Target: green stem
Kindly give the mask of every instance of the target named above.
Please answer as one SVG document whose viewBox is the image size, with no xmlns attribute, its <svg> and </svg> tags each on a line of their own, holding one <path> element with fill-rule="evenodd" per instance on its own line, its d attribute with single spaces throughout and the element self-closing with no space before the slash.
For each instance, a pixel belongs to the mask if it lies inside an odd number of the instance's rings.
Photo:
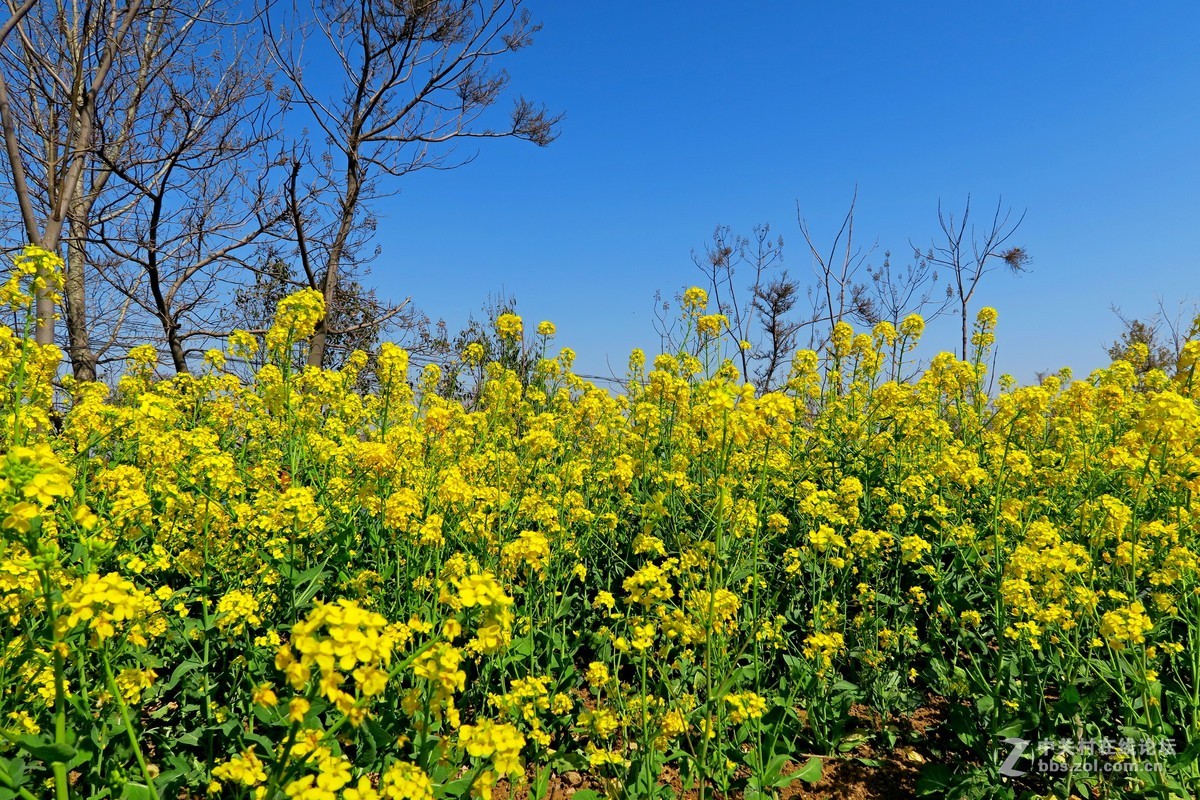
<svg viewBox="0 0 1200 800">
<path fill-rule="evenodd" d="M 24 800 L 37 800 L 34 795 L 24 788 L 15 786 L 7 774 L 0 772 L 0 785 L 9 790 L 14 792 Z"/>
<path fill-rule="evenodd" d="M 279 757 L 271 770 L 266 787 L 266 797 L 270 798 L 275 796 L 275 788 L 286 767 L 297 734 L 302 722 L 296 721 L 289 726 L 288 734 Z"/>
<path fill-rule="evenodd" d="M 118 707 L 123 724 L 134 752 L 135 757 L 147 786 L 152 800 L 160 800 L 140 746 L 138 737 L 133 725 L 126 705 L 116 684 L 109 659 L 107 648 L 105 648 L 102 657 L 107 684 Z"/>
<path fill-rule="evenodd" d="M 66 745 L 66 702 L 64 657 L 59 637 L 58 614 L 54 603 L 52 583 L 48 566 L 44 566 L 37 570 L 42 587 L 43 600 L 47 615 L 52 645 L 55 691 L 54 713 L 55 744 Z M 56 800 L 68 800 L 69 788 L 66 764 L 62 762 L 53 762 L 52 769 L 54 776 Z M 36 543 L 29 546 L 30 553 L 36 558 L 43 555 Z"/>
</svg>

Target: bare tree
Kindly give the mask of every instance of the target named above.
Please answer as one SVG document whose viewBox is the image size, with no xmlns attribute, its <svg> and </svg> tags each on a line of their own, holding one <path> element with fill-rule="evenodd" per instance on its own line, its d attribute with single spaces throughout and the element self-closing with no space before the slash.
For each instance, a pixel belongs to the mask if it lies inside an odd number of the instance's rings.
<svg viewBox="0 0 1200 800">
<path fill-rule="evenodd" d="M 810 291 L 814 319 L 826 321 L 828 328 L 830 338 L 837 324 L 849 318 L 868 324 L 878 322 L 878 313 L 870 296 L 868 285 L 859 278 L 875 245 L 866 249 L 856 246 L 854 240 L 854 217 L 857 200 L 857 186 L 845 217 L 827 252 L 821 253 L 797 202 L 797 217 L 800 229 L 813 259 L 814 271 L 817 280 L 815 291 Z"/>
<path fill-rule="evenodd" d="M 311 20 L 302 19 L 294 7 L 289 16 L 278 3 L 266 7 L 267 40 L 278 65 L 294 87 L 294 99 L 324 135 L 327 148 L 313 163 L 316 176 L 307 182 L 311 215 L 296 215 L 297 240 L 304 240 L 313 278 L 332 313 L 342 275 L 359 261 L 363 233 L 371 228 L 370 202 L 385 193 L 380 178 L 396 178 L 423 168 L 453 168 L 471 159 L 452 160 L 454 142 L 470 138 L 518 138 L 544 146 L 554 139 L 559 118 L 519 96 L 502 124 L 486 114 L 502 97 L 510 79 L 493 61 L 528 46 L 538 28 L 520 0 L 310 0 Z M 325 361 L 328 320 L 320 323 L 311 343 L 308 363 L 319 366 Z M 306 68 L 304 47 L 316 46 L 322 66 L 315 78 Z M 322 90 L 333 80 L 341 83 L 336 92 Z"/>
<path fill-rule="evenodd" d="M 783 262 L 783 236 L 771 238 L 769 224 L 754 226 L 751 239 L 734 234 L 729 226 L 718 225 L 713 232 L 711 242 L 706 244 L 704 254 L 692 253 L 692 261 L 704 275 L 718 312 L 726 317 L 727 331 L 738 345 L 737 352 L 741 364 L 743 378 L 748 381 L 752 379 L 752 363 L 755 359 L 756 344 L 759 339 L 760 293 L 764 288 L 769 274 Z M 739 300 L 739 282 L 737 277 L 744 269 L 750 276 Z M 744 341 L 751 344 L 750 348 L 743 346 Z"/>
<path fill-rule="evenodd" d="M 345 281 L 339 284 L 339 296 L 328 339 L 328 367 L 337 370 L 346 365 L 354 351 L 363 351 L 367 356 L 367 367 L 360 372 L 357 387 L 365 392 L 376 390 L 373 365 L 384 337 L 406 348 L 415 363 L 428 359 L 437 334 L 431 331 L 429 319 L 406 300 L 399 304 L 388 304 L 376 297 L 374 290 L 365 288 L 355 281 Z M 244 330 L 259 336 L 265 334 L 274 321 L 278 303 L 291 293 L 310 286 L 305 277 L 296 275 L 294 261 L 280 255 L 277 248 L 285 242 L 280 241 L 265 249 L 260 262 L 253 270 L 254 279 L 235 290 L 233 305 L 223 317 L 229 327 Z M 261 348 L 244 364 L 239 365 L 243 371 L 254 372 L 269 361 L 269 353 Z M 292 366 L 298 370 L 306 364 L 306 355 L 300 355 Z"/>
<path fill-rule="evenodd" d="M 1163 298 L 1156 299 L 1156 311 L 1147 318 L 1128 318 L 1117 305 L 1112 305 L 1111 310 L 1122 323 L 1123 328 L 1118 339 L 1105 348 L 1108 355 L 1114 361 L 1121 359 L 1130 360 L 1133 345 L 1140 344 L 1146 347 L 1147 357 L 1136 364 L 1136 372 L 1140 375 L 1155 369 L 1160 369 L 1171 375 L 1175 370 L 1184 346 L 1200 320 L 1198 304 L 1185 298 L 1179 301 L 1175 309 L 1169 311 Z"/>
<path fill-rule="evenodd" d="M 69 355 L 76 378 L 92 381 L 113 346 L 148 337 L 165 339 L 178 363 L 179 327 L 163 309 L 181 296 L 181 287 L 164 286 L 163 267 L 180 253 L 166 243 L 179 241 L 184 217 L 190 213 L 196 237 L 207 235 L 212 249 L 218 228 L 209 223 L 246 196 L 220 189 L 212 180 L 217 164 L 241 178 L 257 174 L 239 157 L 265 136 L 246 132 L 250 102 L 268 90 L 261 69 L 247 69 L 235 43 L 248 52 L 245 21 L 230 17 L 220 0 L 161 0 L 121 7 L 103 2 L 42 2 L 15 27 L 11 45 L 0 52 L 4 78 L 20 87 L 10 99 L 11 133 L 21 152 L 14 171 L 25 176 L 8 180 L 19 205 L 26 196 L 50 233 L 40 241 L 51 250 L 65 243 L 64 305 Z M 180 189 L 186 182 L 192 208 L 183 210 Z M 208 190 L 201 193 L 194 176 L 204 172 Z M 123 37 L 113 34 L 118 18 L 125 24 Z M 203 149 L 208 147 L 211 163 L 201 167 Z"/>
<path fill-rule="evenodd" d="M 544 355 L 544 347 L 538 345 L 538 340 L 507 336 L 501 333 L 497 322 L 502 315 L 517 313 L 517 298 L 502 289 L 488 295 L 481 309 L 481 316 L 470 315 L 466 324 L 452 337 L 448 337 L 442 342 L 440 396 L 457 400 L 470 410 L 478 407 L 489 364 L 496 363 L 513 372 L 524 387 L 545 387 L 539 372 L 539 363 Z M 470 349 L 478 350 L 473 357 L 466 357 Z"/>
<path fill-rule="evenodd" d="M 863 250 L 854 241 L 854 217 L 858 189 L 827 252 L 821 251 L 797 204 L 798 224 L 813 260 L 815 282 L 806 288 L 810 308 L 802 317 L 794 314 L 801 295 L 801 283 L 780 268 L 783 261 L 783 237 L 770 238 L 770 225 L 756 225 L 750 238 L 734 234 L 728 226 L 717 226 L 702 254 L 692 251 L 692 261 L 705 276 L 710 295 L 715 299 L 717 310 L 728 318 L 728 333 L 737 343 L 743 374 L 761 391 L 770 391 L 778 371 L 796 350 L 802 330 L 809 329 L 808 346 L 821 348 L 839 322 L 849 320 L 870 325 L 880 320 L 887 303 L 877 303 L 870 289 L 902 305 L 912 301 L 923 287 L 924 273 L 915 276 L 916 284 L 887 285 L 894 279 L 888 260 L 879 271 L 872 271 L 866 262 L 875 246 Z M 655 326 L 665 344 L 676 339 L 669 317 L 670 305 L 655 297 Z M 872 285 L 859 278 L 864 270 L 874 279 Z"/>
<path fill-rule="evenodd" d="M 43 4 L 33 16 L 37 0 L 26 0 L 18 6 L 14 0 L 6 0 L 11 15 L 0 31 L 3 64 L 0 70 L 0 126 L 4 135 L 8 182 L 18 206 L 26 241 L 57 253 L 71 212 L 79 210 L 75 200 L 84 185 L 84 175 L 93 154 L 98 101 L 114 73 L 114 67 L 142 8 L 141 0 L 120 3 L 97 0 Z M 38 290 L 36 340 L 43 344 L 53 343 L 55 306 L 52 286 Z M 48 101 L 40 108 L 36 102 L 14 103 L 13 87 L 27 97 L 40 96 Z M 42 112 L 40 120 L 16 112 L 22 107 Z"/>
<path fill-rule="evenodd" d="M 754 287 L 754 304 L 765 339 L 755 350 L 754 356 L 760 364 L 755 376 L 755 383 L 760 392 L 768 392 L 774 388 L 775 375 L 796 349 L 799 332 L 808 324 L 812 324 L 812 320 L 799 321 L 789 317 L 799 298 L 799 285 L 785 270 L 777 277 Z"/>
<path fill-rule="evenodd" d="M 882 265 L 873 268 L 868 261 L 876 246 L 862 247 L 855 242 L 856 189 L 841 224 L 828 247 L 819 246 L 797 204 L 797 221 L 813 262 L 814 281 L 805 288 L 810 308 L 801 316 L 795 313 L 803 285 L 784 271 L 774 274 L 783 262 L 783 238 L 770 239 L 768 225 L 755 226 L 752 238 L 734 234 L 728 226 L 717 226 L 702 253 L 692 252 L 692 261 L 705 276 L 710 296 L 716 300 L 717 310 L 728 318 L 727 333 L 739 343 L 750 342 L 751 348 L 739 349 L 743 373 L 762 391 L 770 391 L 779 368 L 796 350 L 802 332 L 808 330 L 808 347 L 819 350 L 828 342 L 839 323 L 847 321 L 871 326 L 886 320 L 899 330 L 904 319 L 915 312 L 932 321 L 946 312 L 956 300 L 963 315 L 981 277 L 1001 262 L 1020 272 L 1028 266 L 1029 256 L 1022 247 L 1003 247 L 1022 220 L 1010 226 L 1008 215 L 1001 218 L 998 207 L 991 230 L 981 239 L 965 240 L 970 204 L 960 220 L 938 213 L 949 243 L 922 253 L 914 248 L 915 261 L 901 270 L 892 267 L 891 253 L 885 251 Z M 679 337 L 670 302 L 655 294 L 654 325 L 665 350 L 679 350 Z M 900 341 L 893 343 L 890 378 L 901 379 Z M 949 267 L 955 279 L 953 285 L 940 277 L 937 266 Z"/>
<path fill-rule="evenodd" d="M 894 328 L 899 329 L 903 320 L 912 314 L 919 314 L 928 322 L 942 316 L 949 308 L 954 299 L 954 291 L 949 284 L 940 285 L 938 273 L 923 256 L 899 270 L 892 268 L 890 251 L 885 251 L 884 259 L 880 267 L 867 269 L 872 281 L 873 305 L 880 320 L 890 322 Z M 890 379 L 901 380 L 900 341 L 893 341 L 890 363 Z"/>
<path fill-rule="evenodd" d="M 262 63 L 255 60 L 252 44 L 237 30 L 223 30 L 219 24 L 195 31 L 174 62 L 158 77 L 140 111 L 141 123 L 119 159 L 110 158 L 106 147 L 100 149 L 101 161 L 120 181 L 122 191 L 111 198 L 91 232 L 91 242 L 106 249 L 123 268 L 108 271 L 106 279 L 157 327 L 177 372 L 189 372 L 188 356 L 201 350 L 221 316 L 222 302 L 239 279 L 248 267 L 253 245 L 285 224 L 289 216 L 285 195 L 288 160 L 276 152 L 278 134 Z M 104 213 L 115 206 L 123 213 Z"/>
<path fill-rule="evenodd" d="M 925 253 L 913 244 L 914 258 L 947 269 L 952 278 L 952 286 L 961 317 L 961 357 L 966 361 L 970 324 L 968 317 L 968 307 L 983 277 L 1003 265 L 1016 275 L 1028 270 L 1031 258 L 1027 250 L 1020 246 L 1005 247 L 1025 219 L 1024 211 L 1016 221 L 1010 224 L 1011 209 L 1002 212 L 1002 197 L 998 202 L 990 224 L 985 228 L 977 230 L 970 221 L 971 199 L 969 194 L 960 217 L 944 212 L 940 200 L 938 206 L 938 218 L 942 233 L 942 241 L 934 243 Z"/>
</svg>

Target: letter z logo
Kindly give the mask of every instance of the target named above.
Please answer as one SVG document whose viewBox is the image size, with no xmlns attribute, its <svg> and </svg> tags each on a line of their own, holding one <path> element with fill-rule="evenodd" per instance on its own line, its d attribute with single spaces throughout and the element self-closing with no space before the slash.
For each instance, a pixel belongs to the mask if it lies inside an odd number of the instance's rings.
<svg viewBox="0 0 1200 800">
<path fill-rule="evenodd" d="M 1029 740 L 1021 738 L 1010 737 L 1003 740 L 1012 747 L 1012 751 L 1000 767 L 999 771 L 1002 775 L 1010 777 L 1020 777 L 1026 775 L 1027 771 L 1016 769 L 1015 765 L 1030 744 Z"/>
</svg>

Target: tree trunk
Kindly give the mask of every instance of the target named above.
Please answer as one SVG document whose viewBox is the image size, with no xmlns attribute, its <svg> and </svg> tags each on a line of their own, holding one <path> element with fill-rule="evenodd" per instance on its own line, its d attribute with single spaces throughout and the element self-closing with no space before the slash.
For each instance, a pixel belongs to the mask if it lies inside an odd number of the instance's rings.
<svg viewBox="0 0 1200 800">
<path fill-rule="evenodd" d="M 328 327 L 329 315 L 334 307 L 334 294 L 337 289 L 337 268 L 340 255 L 331 251 L 329 257 L 329 263 L 325 265 L 325 276 L 323 290 L 325 297 L 325 318 L 319 321 L 312 333 L 312 340 L 308 346 L 308 366 L 321 368 L 325 362 L 325 342 L 329 337 L 327 331 Z"/>
<path fill-rule="evenodd" d="M 36 290 L 36 320 L 35 341 L 41 345 L 49 345 L 55 343 L 55 304 L 53 296 L 54 288 L 50 275 L 40 272 L 38 277 L 44 278 L 45 287 Z M 52 216 L 47 221 L 45 230 L 40 239 L 39 246 L 52 253 L 58 253 L 60 244 L 63 220 Z"/>
<path fill-rule="evenodd" d="M 97 357 L 90 345 L 90 334 L 86 311 L 85 271 L 88 261 L 82 233 L 87 230 L 87 219 L 90 214 L 91 201 L 78 192 L 70 207 L 68 214 L 70 236 L 67 242 L 67 257 L 65 265 L 64 306 L 68 339 L 68 356 L 71 362 L 74 376 L 79 381 L 95 381 L 97 376 Z"/>
<path fill-rule="evenodd" d="M 164 324 L 169 348 L 175 370 L 179 374 L 191 373 L 186 361 L 186 356 L 182 341 L 179 335 L 179 328 L 175 321 L 168 319 Z"/>
<path fill-rule="evenodd" d="M 965 301 L 961 304 L 961 320 L 962 352 L 962 360 L 965 362 L 968 358 L 968 350 L 967 352 L 968 340 L 967 305 Z"/>
<path fill-rule="evenodd" d="M 155 306 L 156 314 L 160 320 L 172 359 L 173 365 L 177 373 L 190 373 L 188 368 L 177 321 L 172 314 L 173 296 L 164 295 L 161 277 L 158 267 L 158 253 L 157 228 L 161 213 L 163 194 L 155 196 L 149 235 L 146 245 L 148 257 L 144 267 Z"/>
<path fill-rule="evenodd" d="M 335 245 L 330 252 L 322 287 L 325 303 L 325 316 L 317 323 L 311 341 L 307 361 L 307 365 L 319 368 L 323 366 L 325 354 L 327 347 L 327 335 L 328 321 L 333 311 L 333 302 L 336 290 L 341 248 Z"/>
<path fill-rule="evenodd" d="M 325 304 L 325 317 L 318 322 L 311 340 L 307 364 L 319 368 L 324 364 L 327 347 L 328 322 L 333 313 L 341 258 L 352 231 L 353 221 L 358 202 L 361 185 L 357 155 L 352 147 L 347 167 L 347 191 L 341 206 L 341 219 L 338 230 L 330 247 L 322 288 Z"/>
</svg>

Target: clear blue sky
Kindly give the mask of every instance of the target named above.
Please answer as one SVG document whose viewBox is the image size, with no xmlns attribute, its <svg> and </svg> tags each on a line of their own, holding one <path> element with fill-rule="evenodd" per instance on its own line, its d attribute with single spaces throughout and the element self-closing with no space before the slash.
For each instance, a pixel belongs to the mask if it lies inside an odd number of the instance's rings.
<svg viewBox="0 0 1200 800">
<path fill-rule="evenodd" d="M 379 206 L 381 254 L 370 279 L 390 298 L 412 297 L 417 306 L 457 327 L 494 290 L 513 292 L 528 323 L 552 318 L 583 372 L 622 371 L 630 348 L 656 344 L 650 313 L 654 291 L 672 292 L 701 278 L 689 259 L 720 222 L 745 231 L 762 221 L 784 236 L 787 267 L 802 276 L 812 268 L 795 222 L 798 200 L 818 240 L 831 238 L 857 183 L 859 238 L 901 255 L 910 239 L 927 244 L 937 230 L 936 204 L 960 205 L 970 191 L 982 210 L 999 196 L 1028 216 L 1018 238 L 1033 255 L 1033 272 L 1018 278 L 999 271 L 985 279 L 975 304 L 1000 309 L 999 369 L 1029 381 L 1036 370 L 1070 365 L 1079 377 L 1105 363 L 1103 348 L 1121 329 L 1110 303 L 1135 316 L 1152 313 L 1156 299 L 1200 298 L 1200 2 L 1042 3 L 579 2 L 530 0 L 544 27 L 533 46 L 506 61 L 515 89 L 567 114 L 560 138 L 544 150 L 522 142 L 484 142 L 474 163 L 458 170 L 414 175 Z M 954 348 L 953 320 L 928 332 L 941 350 Z"/>
</svg>

